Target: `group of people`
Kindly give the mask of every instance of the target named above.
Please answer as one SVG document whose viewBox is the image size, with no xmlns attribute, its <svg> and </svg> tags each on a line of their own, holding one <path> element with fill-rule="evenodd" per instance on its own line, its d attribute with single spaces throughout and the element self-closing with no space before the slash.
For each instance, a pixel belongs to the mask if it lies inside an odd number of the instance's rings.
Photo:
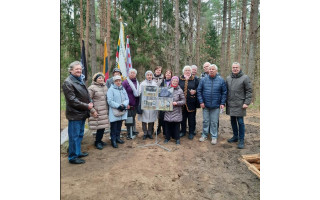
<svg viewBox="0 0 320 200">
<path fill-rule="evenodd" d="M 70 73 L 62 86 L 66 101 L 66 116 L 68 120 L 69 149 L 68 156 L 69 162 L 73 164 L 81 164 L 86 162 L 83 158 L 89 154 L 81 151 L 81 142 L 83 137 L 85 120 L 89 117 L 89 128 L 96 131 L 96 136 L 94 145 L 98 149 L 102 150 L 106 144 L 102 140 L 104 132 L 106 128 L 110 129 L 111 143 L 112 147 L 118 148 L 118 144 L 123 144 L 124 142 L 120 137 L 122 122 L 131 116 L 133 120 L 133 124 L 127 125 L 127 139 L 132 139 L 132 135 L 138 135 L 135 118 L 138 114 L 138 120 L 142 122 L 143 140 L 148 138 L 153 139 L 155 121 L 158 120 L 157 134 L 163 132 L 165 138 L 164 143 L 168 143 L 173 138 L 176 144 L 180 145 L 180 138 L 187 134 L 187 120 L 188 122 L 188 137 L 191 141 L 196 134 L 196 112 L 197 108 L 203 108 L 203 129 L 199 142 L 207 140 L 210 131 L 211 141 L 212 145 L 217 143 L 219 120 L 219 115 L 226 105 L 226 113 L 230 116 L 233 133 L 233 137 L 227 142 L 238 142 L 238 148 L 244 148 L 244 139 L 245 127 L 243 118 L 246 114 L 246 109 L 251 102 L 252 88 L 249 77 L 242 72 L 240 64 L 236 62 L 232 64 L 232 72 L 225 80 L 219 75 L 217 66 L 206 61 L 203 66 L 204 72 L 197 78 L 197 65 L 184 66 L 181 76 L 174 76 L 172 71 L 168 68 L 162 75 L 162 66 L 157 66 L 153 72 L 149 70 L 145 72 L 145 80 L 140 83 L 137 79 L 137 70 L 130 68 L 127 79 L 123 81 L 121 77 L 122 73 L 117 67 L 113 71 L 113 76 L 106 81 L 104 75 L 100 72 L 93 75 L 92 79 L 92 83 L 87 89 L 81 76 L 82 72 L 81 62 L 75 61 L 70 64 L 68 69 Z M 173 111 L 144 110 L 139 109 L 141 105 L 140 99 L 142 91 L 147 86 L 167 87 L 173 91 Z"/>
</svg>

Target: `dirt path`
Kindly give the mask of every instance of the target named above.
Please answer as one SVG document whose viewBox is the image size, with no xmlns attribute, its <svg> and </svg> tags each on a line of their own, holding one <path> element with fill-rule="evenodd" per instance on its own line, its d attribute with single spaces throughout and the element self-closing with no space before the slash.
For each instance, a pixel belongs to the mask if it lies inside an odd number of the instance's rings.
<svg viewBox="0 0 320 200">
<path fill-rule="evenodd" d="M 94 139 L 91 135 L 84 138 L 82 146 L 83 151 L 89 152 L 89 156 L 85 158 L 86 162 L 84 165 L 72 165 L 68 163 L 66 151 L 61 150 L 61 199 L 124 199 L 128 200 L 139 199 L 215 199 L 224 199 L 228 200 L 235 199 L 256 200 L 260 198 L 260 180 L 253 174 L 237 159 L 244 154 L 254 154 L 260 152 L 260 121 L 259 112 L 248 111 L 248 115 L 245 119 L 246 127 L 246 134 L 245 149 L 239 150 L 235 144 L 229 144 L 226 140 L 232 136 L 231 128 L 229 117 L 224 114 L 220 117 L 218 145 L 211 145 L 210 140 L 200 143 L 199 139 L 202 127 L 202 112 L 198 109 L 197 118 L 197 134 L 193 140 L 183 137 L 179 147 L 172 141 L 165 145 L 171 152 L 166 151 L 158 147 L 139 148 L 138 146 L 153 143 L 152 139 L 142 140 L 141 122 L 138 123 L 139 137 L 133 140 L 125 140 L 125 144 L 120 144 L 118 150 L 111 147 L 108 134 L 102 139 L 109 144 L 102 151 L 94 148 Z M 164 135 L 160 134 L 160 144 L 163 145 Z"/>
</svg>

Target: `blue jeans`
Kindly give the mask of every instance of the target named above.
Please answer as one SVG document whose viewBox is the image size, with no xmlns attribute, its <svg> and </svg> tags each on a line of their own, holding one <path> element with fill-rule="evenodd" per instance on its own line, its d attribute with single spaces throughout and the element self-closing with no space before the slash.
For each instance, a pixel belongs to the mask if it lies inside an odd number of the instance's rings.
<svg viewBox="0 0 320 200">
<path fill-rule="evenodd" d="M 208 108 L 204 108 L 203 111 L 203 128 L 202 137 L 205 137 L 205 139 L 208 135 L 210 129 L 211 138 L 217 138 L 218 136 L 218 125 L 220 108 L 214 108 L 210 109 Z"/>
<path fill-rule="evenodd" d="M 86 120 L 69 120 L 68 123 L 68 128 L 69 146 L 69 152 L 68 159 L 71 160 L 72 160 L 78 157 L 81 153 L 81 142 L 83 138 L 84 133 L 85 121 Z"/>
<path fill-rule="evenodd" d="M 233 131 L 233 133 L 234 137 L 241 139 L 239 140 L 244 140 L 245 131 L 244 118 L 242 117 L 231 116 L 231 124 Z"/>
</svg>

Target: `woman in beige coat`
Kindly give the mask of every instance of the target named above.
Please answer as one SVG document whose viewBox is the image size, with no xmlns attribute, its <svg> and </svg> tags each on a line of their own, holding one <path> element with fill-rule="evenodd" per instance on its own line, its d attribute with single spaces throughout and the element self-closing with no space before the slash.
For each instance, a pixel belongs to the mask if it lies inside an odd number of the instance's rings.
<svg viewBox="0 0 320 200">
<path fill-rule="evenodd" d="M 94 74 L 92 81 L 93 79 L 91 86 L 88 88 L 90 96 L 93 102 L 93 108 L 90 110 L 89 127 L 92 130 L 97 130 L 96 134 L 96 138 L 95 145 L 97 149 L 102 150 L 106 143 L 102 142 L 103 134 L 105 130 L 105 128 L 109 128 L 108 103 L 107 105 L 106 95 L 108 90 L 108 89 L 104 81 L 105 77 L 104 76 L 101 72 Z"/>
</svg>

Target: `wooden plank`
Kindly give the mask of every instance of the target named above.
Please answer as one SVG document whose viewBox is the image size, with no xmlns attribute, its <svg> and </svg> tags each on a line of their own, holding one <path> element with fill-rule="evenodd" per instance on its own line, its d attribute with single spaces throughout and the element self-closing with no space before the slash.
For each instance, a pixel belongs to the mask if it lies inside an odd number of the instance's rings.
<svg viewBox="0 0 320 200">
<path fill-rule="evenodd" d="M 251 164 L 243 158 L 239 158 L 240 161 L 244 162 L 247 166 L 249 170 L 257 176 L 258 176 L 259 180 L 260 178 L 260 172 L 255 166 Z"/>
</svg>

